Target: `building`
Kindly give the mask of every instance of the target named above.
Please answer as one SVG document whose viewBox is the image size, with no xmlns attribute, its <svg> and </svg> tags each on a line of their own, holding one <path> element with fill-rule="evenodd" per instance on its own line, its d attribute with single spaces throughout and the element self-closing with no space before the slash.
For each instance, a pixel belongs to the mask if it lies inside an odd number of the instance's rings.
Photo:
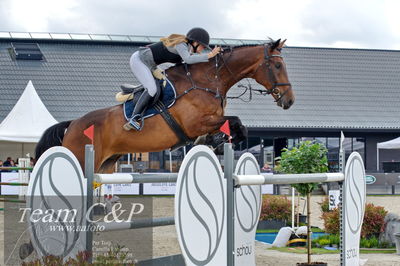
<svg viewBox="0 0 400 266">
<path fill-rule="evenodd" d="M 246 102 L 250 94 L 243 95 L 242 99 L 232 99 L 228 102 L 227 115 L 238 115 L 249 129 L 249 139 L 239 147 L 245 149 L 250 148 L 259 154 L 261 163 L 267 161 L 273 162 L 273 157 L 279 156 L 281 148 L 293 145 L 303 138 L 308 138 L 325 143 L 329 149 L 330 166 L 333 171 L 337 167 L 339 138 L 341 130 L 347 137 L 345 146 L 349 154 L 353 150 L 361 153 L 364 157 L 367 170 L 375 171 L 377 167 L 376 158 L 376 144 L 400 136 L 400 51 L 392 50 L 350 49 L 295 47 L 289 46 L 282 51 L 287 65 L 289 77 L 296 95 L 296 101 L 290 110 L 283 110 L 276 106 L 271 97 L 253 94 L 251 105 Z M 5 118 L 17 101 L 30 79 L 37 92 L 51 114 L 59 121 L 75 119 L 90 111 L 116 104 L 114 97 L 121 83 L 136 83 L 128 64 L 131 54 L 139 47 L 159 40 L 159 37 L 144 36 L 78 34 L 21 33 L 0 32 L 0 122 Z M 212 39 L 212 44 L 231 45 L 262 43 L 263 41 L 251 40 Z M 165 161 L 169 157 L 164 153 L 150 155 L 151 168 L 165 168 Z M 380 161 L 400 161 L 400 150 L 381 150 Z M 229 96 L 240 95 L 242 89 L 236 86 L 230 92 Z M 253 81 L 243 80 L 243 84 L 250 82 L 254 88 L 262 88 Z"/>
</svg>

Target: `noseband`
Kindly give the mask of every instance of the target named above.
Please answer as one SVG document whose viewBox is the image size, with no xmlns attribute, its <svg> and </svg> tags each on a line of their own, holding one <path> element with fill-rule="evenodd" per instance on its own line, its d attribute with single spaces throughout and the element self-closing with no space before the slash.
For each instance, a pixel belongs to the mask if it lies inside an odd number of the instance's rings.
<svg viewBox="0 0 400 266">
<path fill-rule="evenodd" d="M 274 101 L 276 102 L 280 101 L 282 97 L 286 94 L 288 90 L 284 91 L 286 92 L 281 93 L 279 86 L 291 86 L 291 83 L 281 83 L 277 82 L 277 80 L 273 72 L 271 65 L 271 61 L 273 57 L 278 57 L 283 58 L 282 55 L 269 55 L 268 52 L 270 45 L 264 45 L 264 63 L 266 64 L 268 72 L 267 73 L 267 77 L 269 81 L 273 84 L 272 88 L 267 88 L 267 94 L 271 94 L 277 96 L 278 98 Z M 256 73 L 263 63 L 261 63 L 258 67 L 254 73 Z M 281 49 L 282 48 L 276 48 L 280 53 Z"/>
</svg>

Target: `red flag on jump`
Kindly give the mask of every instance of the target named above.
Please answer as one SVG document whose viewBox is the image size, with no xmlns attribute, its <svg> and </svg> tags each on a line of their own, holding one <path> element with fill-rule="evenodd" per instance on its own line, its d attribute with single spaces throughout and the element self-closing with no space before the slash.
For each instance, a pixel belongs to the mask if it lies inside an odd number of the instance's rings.
<svg viewBox="0 0 400 266">
<path fill-rule="evenodd" d="M 227 135 L 229 138 L 229 142 L 231 142 L 231 137 L 230 133 L 229 120 L 226 120 L 224 124 L 220 127 L 220 131 Z"/>
<path fill-rule="evenodd" d="M 91 125 L 90 127 L 85 130 L 84 129 L 84 133 L 91 141 L 93 145 L 94 135 L 94 125 Z"/>
</svg>

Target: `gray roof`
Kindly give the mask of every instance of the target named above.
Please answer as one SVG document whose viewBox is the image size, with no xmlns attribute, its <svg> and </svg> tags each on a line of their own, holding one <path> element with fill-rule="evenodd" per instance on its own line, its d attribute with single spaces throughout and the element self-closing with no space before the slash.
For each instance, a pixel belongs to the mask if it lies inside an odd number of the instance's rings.
<svg viewBox="0 0 400 266">
<path fill-rule="evenodd" d="M 296 101 L 290 110 L 283 110 L 276 106 L 271 96 L 253 95 L 252 103 L 246 103 L 239 100 L 230 100 L 227 107 L 227 114 L 238 115 L 248 127 L 292 128 L 373 129 L 400 129 L 400 103 L 400 51 L 378 50 L 287 47 L 283 52 L 289 73 L 289 77 L 296 95 Z M 13 61 L 9 55 L 10 39 L 0 37 L 0 122 L 8 114 L 20 96 L 27 83 L 31 80 L 43 102 L 58 121 L 73 119 L 93 110 L 115 104 L 114 97 L 120 84 L 136 82 L 128 64 L 130 55 L 137 49 L 138 44 L 134 42 L 108 42 L 59 40 L 55 41 L 42 40 L 38 41 L 46 60 L 42 62 L 38 61 Z M 240 90 L 236 87 L 231 90 L 230 96 L 240 94 Z M 259 85 L 253 87 L 261 89 Z M 31 38 L 29 42 L 36 41 Z"/>
<path fill-rule="evenodd" d="M 1 75 L 0 90 L 0 121 L 8 114 L 22 93 L 29 80 L 31 80 L 39 96 L 52 115 L 59 121 L 74 119 L 92 110 L 116 104 L 115 99 L 115 92 L 119 92 L 119 85 L 123 83 L 131 83 L 136 82 L 129 67 L 129 56 L 138 48 L 134 46 L 98 44 L 58 43 L 39 43 L 40 47 L 45 57 L 46 61 L 32 61 L 22 60 L 12 61 L 7 50 L 10 46 L 10 42 L 0 42 L 0 71 Z"/>
</svg>

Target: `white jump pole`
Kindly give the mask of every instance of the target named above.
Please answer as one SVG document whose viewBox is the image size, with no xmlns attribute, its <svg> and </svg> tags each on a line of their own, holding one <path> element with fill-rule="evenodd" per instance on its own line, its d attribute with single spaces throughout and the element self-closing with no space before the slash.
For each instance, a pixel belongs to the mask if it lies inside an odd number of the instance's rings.
<svg viewBox="0 0 400 266">
<path fill-rule="evenodd" d="M 115 173 L 113 174 L 94 174 L 94 181 L 103 184 L 116 184 L 137 183 L 152 183 L 163 182 L 165 183 L 176 182 L 178 173 Z"/>
<path fill-rule="evenodd" d="M 252 185 L 275 184 L 287 184 L 310 183 L 335 182 L 344 181 L 344 173 L 313 173 L 311 174 L 289 174 L 291 175 L 284 174 L 280 174 L 268 175 L 264 174 L 258 175 L 234 175 L 236 185 Z"/>
<path fill-rule="evenodd" d="M 18 177 L 19 175 L 19 183 L 28 183 L 29 181 L 30 171 L 28 170 L 19 170 L 18 173 L 19 171 Z M 30 167 L 30 158 L 19 158 L 18 161 L 19 165 L 18 166 L 22 168 L 25 168 Z M 21 200 L 25 200 L 25 197 L 27 193 L 27 186 L 20 186 L 19 189 L 19 199 Z"/>
<path fill-rule="evenodd" d="M 380 166 L 379 163 L 379 149 L 377 145 L 377 154 L 376 152 L 377 156 L 377 170 L 379 171 Z"/>
<path fill-rule="evenodd" d="M 292 230 L 294 230 L 295 211 L 295 202 L 294 204 L 295 198 L 295 190 L 293 186 L 292 188 L 292 218 L 291 216 L 292 220 Z"/>
<path fill-rule="evenodd" d="M 173 151 L 169 150 L 169 158 L 170 172 L 172 172 L 172 152 Z"/>
</svg>

